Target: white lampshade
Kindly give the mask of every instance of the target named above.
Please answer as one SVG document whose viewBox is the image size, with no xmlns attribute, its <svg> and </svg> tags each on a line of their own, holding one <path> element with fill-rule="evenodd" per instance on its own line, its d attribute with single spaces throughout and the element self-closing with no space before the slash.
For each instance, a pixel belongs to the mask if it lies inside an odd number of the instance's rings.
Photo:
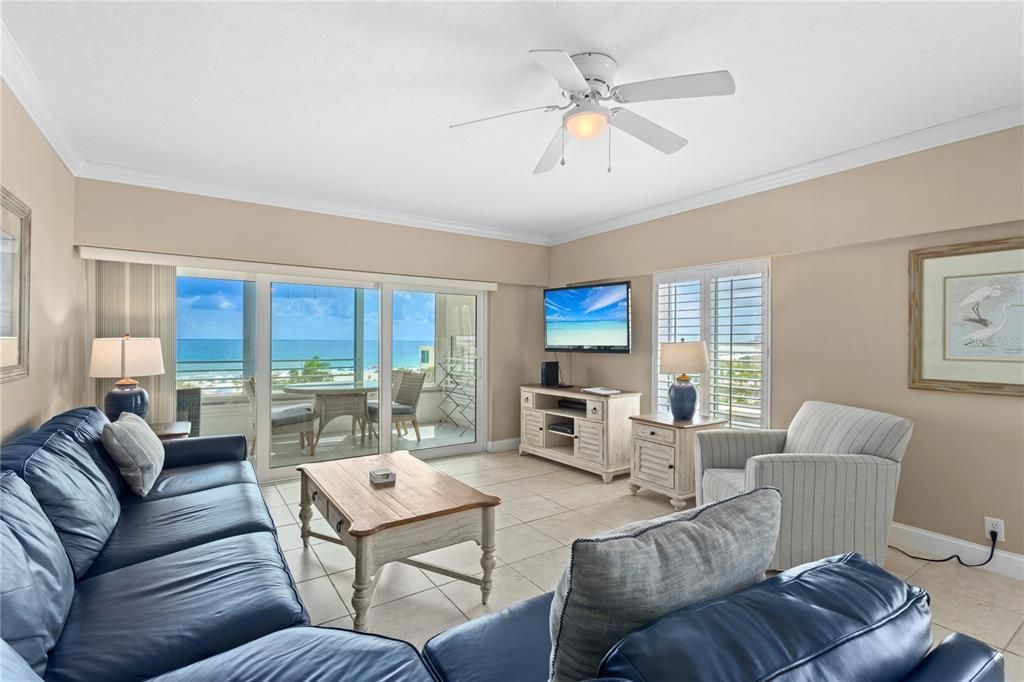
<svg viewBox="0 0 1024 682">
<path fill-rule="evenodd" d="M 124 378 L 136 376 L 162 375 L 165 371 L 163 361 L 160 338 L 135 338 L 126 336 L 118 338 L 97 338 L 93 340 L 89 376 L 96 378 Z"/>
<path fill-rule="evenodd" d="M 664 374 L 670 374 L 674 375 L 681 374 L 707 372 L 709 363 L 707 349 L 704 341 L 665 343 L 660 344 L 660 354 L 659 373 Z"/>
</svg>

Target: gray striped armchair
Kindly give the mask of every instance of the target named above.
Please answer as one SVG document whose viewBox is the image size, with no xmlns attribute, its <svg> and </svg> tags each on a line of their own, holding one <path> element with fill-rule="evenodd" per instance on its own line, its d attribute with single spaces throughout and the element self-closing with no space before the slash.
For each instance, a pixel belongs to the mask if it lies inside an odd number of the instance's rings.
<svg viewBox="0 0 1024 682">
<path fill-rule="evenodd" d="M 853 550 L 880 565 L 884 563 L 887 534 L 892 518 L 901 462 L 912 432 L 911 420 L 880 412 L 826 402 L 808 401 L 800 409 L 787 430 L 710 430 L 697 433 L 695 472 L 697 505 L 713 502 L 762 486 L 777 487 L 782 493 L 782 513 L 779 538 L 771 568 L 778 570 Z"/>
</svg>

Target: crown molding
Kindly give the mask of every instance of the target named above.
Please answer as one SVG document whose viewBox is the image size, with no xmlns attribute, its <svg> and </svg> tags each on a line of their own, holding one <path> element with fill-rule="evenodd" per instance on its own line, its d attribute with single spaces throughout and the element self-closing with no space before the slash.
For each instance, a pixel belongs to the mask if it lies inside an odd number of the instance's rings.
<svg viewBox="0 0 1024 682">
<path fill-rule="evenodd" d="M 76 175 L 81 178 L 124 184 L 296 210 L 409 227 L 435 230 L 472 236 L 547 246 L 551 244 L 548 238 L 474 224 L 462 223 L 398 212 L 373 209 L 349 204 L 317 201 L 224 184 L 212 183 L 165 175 L 145 170 L 86 160 Z"/>
<path fill-rule="evenodd" d="M 0 74 L 72 175 L 79 178 L 91 179 L 357 219 L 544 246 L 552 246 L 786 186 L 994 132 L 1024 125 L 1024 101 L 895 137 L 813 161 L 591 224 L 557 236 L 529 235 L 513 230 L 369 208 L 343 203 L 325 202 L 265 192 L 249 188 L 176 177 L 155 172 L 84 159 L 76 148 L 60 118 L 4 22 L 0 19 L 2 34 Z"/>
<path fill-rule="evenodd" d="M 85 161 L 73 144 L 60 118 L 3 20 L 0 17 L 0 75 L 42 133 L 58 156 L 73 176 L 77 176 Z"/>
<path fill-rule="evenodd" d="M 824 158 L 630 213 L 583 227 L 551 240 L 549 245 L 556 245 L 716 204 L 829 175 L 1006 129 L 1024 125 L 1024 101 L 934 126 L 835 154 Z"/>
</svg>

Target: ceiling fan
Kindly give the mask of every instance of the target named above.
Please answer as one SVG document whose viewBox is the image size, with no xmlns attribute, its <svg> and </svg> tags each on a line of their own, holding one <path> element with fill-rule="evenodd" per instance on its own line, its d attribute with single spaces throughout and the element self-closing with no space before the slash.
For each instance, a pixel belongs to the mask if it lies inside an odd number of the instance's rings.
<svg viewBox="0 0 1024 682">
<path fill-rule="evenodd" d="M 533 172 L 537 174 L 551 170 L 559 160 L 564 165 L 565 133 L 584 140 L 599 137 L 609 125 L 622 131 L 666 154 L 675 153 L 687 144 L 687 140 L 646 118 L 621 107 L 608 108 L 602 104 L 609 101 L 622 104 L 659 100 L 735 94 L 735 85 L 731 74 L 725 70 L 669 77 L 617 85 L 613 85 L 618 66 L 613 58 L 602 53 L 588 52 L 572 55 L 562 50 L 531 50 L 530 54 L 557 82 L 567 103 L 535 107 L 456 124 L 448 128 L 453 129 L 507 116 L 539 111 L 547 112 L 564 111 L 561 124 L 542 155 Z"/>
</svg>

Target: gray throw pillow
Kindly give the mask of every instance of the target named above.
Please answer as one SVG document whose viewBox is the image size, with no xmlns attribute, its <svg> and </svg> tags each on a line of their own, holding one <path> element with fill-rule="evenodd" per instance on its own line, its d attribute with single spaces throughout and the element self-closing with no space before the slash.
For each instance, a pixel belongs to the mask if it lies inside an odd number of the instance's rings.
<svg viewBox="0 0 1024 682">
<path fill-rule="evenodd" d="M 164 451 L 163 444 L 145 421 L 133 413 L 123 412 L 116 421 L 105 425 L 102 434 L 102 442 L 108 453 L 115 463 L 132 492 L 145 498 L 162 470 L 164 463 Z"/>
<path fill-rule="evenodd" d="M 596 677 L 603 656 L 620 638 L 677 609 L 739 591 L 761 581 L 775 551 L 780 519 L 781 495 L 776 488 L 761 488 L 708 505 L 633 524 L 589 538 L 574 541 L 570 561 L 556 589 L 549 616 L 552 646 L 551 681 L 566 682 Z"/>
</svg>

